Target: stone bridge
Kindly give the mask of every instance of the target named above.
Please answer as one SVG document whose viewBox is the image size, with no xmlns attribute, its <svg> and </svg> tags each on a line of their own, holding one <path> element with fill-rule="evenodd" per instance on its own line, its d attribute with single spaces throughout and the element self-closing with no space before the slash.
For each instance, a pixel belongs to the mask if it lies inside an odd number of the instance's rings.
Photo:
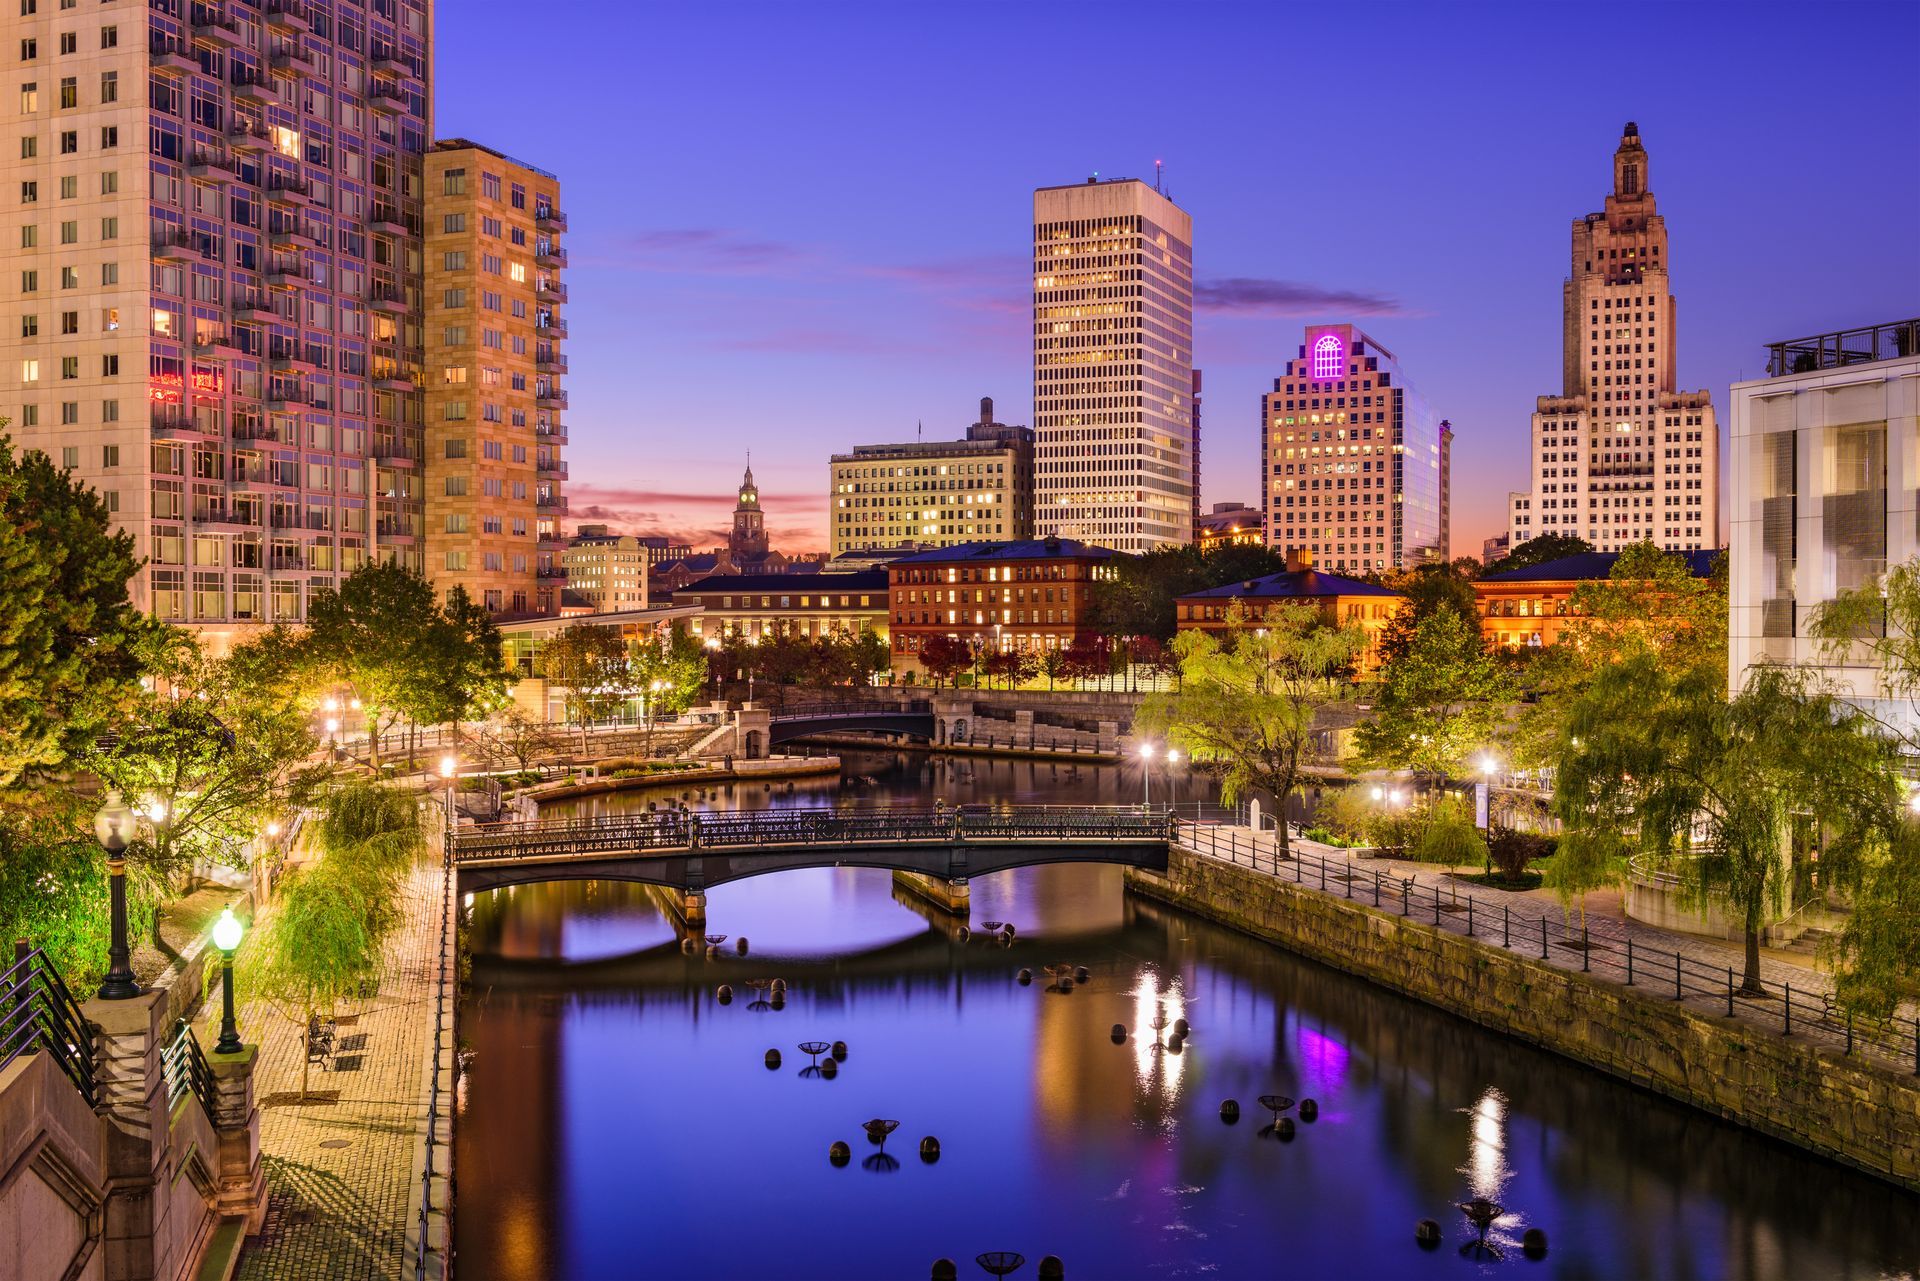
<svg viewBox="0 0 1920 1281">
<path fill-rule="evenodd" d="M 839 733 L 880 733 L 923 740 L 935 746 L 961 746 L 1110 755 L 1117 752 L 1123 725 L 1112 708 L 1053 704 L 1051 696 L 1034 694 L 1026 706 L 1008 707 L 1004 698 L 988 699 L 969 692 L 948 692 L 916 697 L 876 689 L 848 690 L 843 698 L 773 706 L 751 702 L 734 713 L 730 749 L 749 759 L 760 758 L 781 743 Z"/>
<path fill-rule="evenodd" d="M 1046 863 L 1099 862 L 1162 870 L 1166 867 L 1173 820 L 1163 811 L 1132 807 L 978 807 L 947 809 L 768 810 L 731 813 L 654 812 L 461 828 L 453 835 L 455 869 L 461 893 L 556 880 L 623 880 L 664 886 L 682 893 L 682 917 L 690 923 L 705 920 L 705 890 L 728 881 L 797 868 L 856 866 L 891 870 L 900 882 L 948 911 L 965 911 L 970 877 Z"/>
</svg>

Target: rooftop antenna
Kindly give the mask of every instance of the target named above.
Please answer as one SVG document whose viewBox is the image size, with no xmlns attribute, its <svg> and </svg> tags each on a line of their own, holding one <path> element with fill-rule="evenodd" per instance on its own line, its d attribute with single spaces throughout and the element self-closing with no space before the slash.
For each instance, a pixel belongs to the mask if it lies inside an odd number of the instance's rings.
<svg viewBox="0 0 1920 1281">
<path fill-rule="evenodd" d="M 1164 194 L 1162 187 L 1163 162 L 1160 158 L 1154 161 L 1156 177 L 1155 186 L 1155 190 L 1157 194 Z"/>
<path fill-rule="evenodd" d="M 916 442 L 921 443 L 923 436 L 923 420 L 916 420 Z"/>
</svg>

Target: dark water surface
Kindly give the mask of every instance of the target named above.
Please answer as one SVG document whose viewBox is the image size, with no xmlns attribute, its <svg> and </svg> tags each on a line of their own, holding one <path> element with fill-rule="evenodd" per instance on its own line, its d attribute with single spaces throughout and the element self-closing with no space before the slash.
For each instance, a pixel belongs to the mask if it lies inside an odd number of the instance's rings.
<svg viewBox="0 0 1920 1281">
<path fill-rule="evenodd" d="M 923 1278 L 941 1255 L 977 1278 L 976 1253 L 1018 1250 L 1032 1279 L 1041 1255 L 1061 1255 L 1070 1278 L 1491 1277 L 1821 1278 L 1911 1276 L 1920 1256 L 1920 1200 L 1124 891 L 1119 869 L 1061 865 L 975 880 L 971 919 L 1016 922 L 1015 947 L 955 939 L 952 923 L 897 890 L 880 870 L 797 870 L 711 890 L 708 929 L 751 940 L 749 956 L 685 957 L 675 927 L 645 887 L 615 883 L 535 885 L 475 896 L 466 917 L 472 973 L 459 1016 L 466 1054 L 456 1152 L 458 1276 L 480 1278 Z M 1139 800 L 1139 769 L 874 756 L 847 763 L 874 782 L 738 788 L 707 800 L 714 806 Z M 1453 1204 L 1477 1194 L 1510 1208 L 1493 1232 L 1507 1258 L 1478 1263 L 1459 1254 L 1470 1232 Z M 1315 1098 L 1320 1115 L 1288 1144 L 1263 1134 L 1262 1093 Z M 802 1076 L 809 1039 L 849 1043 L 837 1078 Z M 744 980 L 780 976 L 792 987 L 784 1010 L 757 1009 Z M 1149 1023 L 1157 1016 L 1193 1025 L 1183 1053 L 1155 1050 Z M 1047 991 L 1042 965 L 1085 964 L 1092 982 L 1065 994 Z M 901 1121 L 879 1161 L 859 1123 L 875 1116 Z M 1549 1233 L 1551 1252 L 1538 1264 L 1520 1258 L 1519 1234 L 1533 1225 Z M 1446 1243 L 1430 1254 L 1415 1247 L 1413 1225 L 1428 1216 L 1442 1223 Z M 632 792 L 577 807 L 643 807 L 649 796 Z M 1185 779 L 1170 795 L 1187 802 L 1210 799 L 1202 782 Z M 835 1139 L 854 1148 L 846 1169 L 828 1163 Z M 926 1135 L 942 1142 L 935 1165 L 917 1155 Z M 1240 1101 L 1238 1125 L 1219 1119 L 1226 1098 Z M 737 989 L 730 1007 L 712 996 L 722 981 Z M 1114 1022 L 1134 1032 L 1121 1046 L 1108 1038 Z"/>
</svg>

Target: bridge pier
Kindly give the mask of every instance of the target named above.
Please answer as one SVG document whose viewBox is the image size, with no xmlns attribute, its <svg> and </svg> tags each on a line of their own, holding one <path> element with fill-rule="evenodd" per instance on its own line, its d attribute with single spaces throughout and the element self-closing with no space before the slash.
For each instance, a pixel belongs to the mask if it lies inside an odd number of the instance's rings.
<svg viewBox="0 0 1920 1281">
<path fill-rule="evenodd" d="M 949 914 L 963 916 L 970 913 L 970 885 L 967 877 L 948 878 L 913 871 L 895 870 L 891 874 L 895 886 Z"/>
<path fill-rule="evenodd" d="M 680 917 L 687 925 L 697 931 L 705 925 L 707 917 L 706 908 L 706 894 L 702 891 L 689 890 L 681 892 Z"/>
</svg>

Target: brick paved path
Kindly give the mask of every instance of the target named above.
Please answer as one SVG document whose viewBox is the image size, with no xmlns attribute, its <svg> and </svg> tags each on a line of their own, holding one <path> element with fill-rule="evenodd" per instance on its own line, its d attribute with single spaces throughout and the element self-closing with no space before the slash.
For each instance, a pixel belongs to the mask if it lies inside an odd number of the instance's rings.
<svg viewBox="0 0 1920 1281">
<path fill-rule="evenodd" d="M 431 1011 L 443 886 L 439 867 L 430 860 L 415 867 L 402 892 L 403 921 L 388 943 L 376 996 L 342 1008 L 332 1071 L 313 1066 L 309 1089 L 323 1101 L 299 1102 L 303 1053 L 301 1027 L 262 1001 L 244 1003 L 239 1015 L 243 1039 L 261 1044 L 255 1081 L 262 1122 L 261 1143 L 269 1199 L 263 1232 L 243 1250 L 238 1275 L 244 1281 L 306 1281 L 412 1277 L 405 1237 L 417 1214 L 419 1193 L 413 1177 L 424 1069 L 430 1053 Z M 199 1036 L 206 1045 L 217 1035 L 218 1002 L 210 999 Z"/>
<path fill-rule="evenodd" d="M 1624 917 L 1617 892 L 1597 891 L 1587 897 L 1586 927 L 1592 947 L 1577 947 L 1582 928 L 1577 907 L 1571 917 L 1552 891 L 1511 892 L 1468 887 L 1443 867 L 1368 856 L 1294 839 L 1294 860 L 1278 860 L 1276 835 L 1238 825 L 1181 822 L 1181 841 L 1190 848 L 1371 906 L 1377 893 L 1380 910 L 1409 915 L 1459 934 L 1473 929 L 1476 938 L 1563 969 L 1584 970 L 1610 981 L 1626 983 L 1630 939 L 1635 963 L 1632 980 L 1651 999 L 1674 999 L 1674 955 L 1682 957 L 1680 990 L 1688 1007 L 1726 1017 L 1728 973 L 1736 985 L 1745 969 L 1741 944 L 1668 931 Z M 1760 970 L 1767 997 L 1733 996 L 1733 1017 L 1776 1035 L 1787 1030 L 1784 995 L 1791 986 L 1793 1002 L 1791 1035 L 1843 1050 L 1849 1041 L 1845 1019 L 1822 1014 L 1832 979 L 1801 959 L 1763 952 Z M 1920 1071 L 1920 1043 L 1913 1020 L 1918 1012 L 1909 1004 L 1894 1028 L 1855 1028 L 1854 1050 L 1898 1071 Z M 1542 957 L 1543 922 L 1548 944 Z"/>
</svg>

